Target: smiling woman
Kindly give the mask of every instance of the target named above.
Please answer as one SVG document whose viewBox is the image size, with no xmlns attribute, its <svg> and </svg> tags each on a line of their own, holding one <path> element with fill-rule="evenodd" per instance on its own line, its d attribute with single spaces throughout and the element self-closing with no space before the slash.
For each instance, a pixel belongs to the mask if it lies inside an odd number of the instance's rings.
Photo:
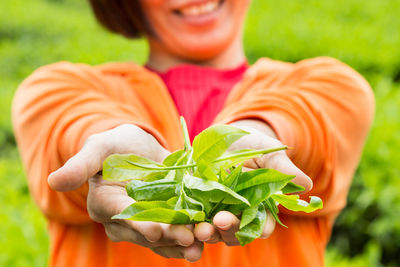
<svg viewBox="0 0 400 267">
<path fill-rule="evenodd" d="M 371 90 L 367 82 L 351 68 L 334 59 L 324 57 L 306 60 L 293 64 L 263 58 L 249 67 L 243 50 L 242 30 L 250 0 L 158 0 L 124 1 L 90 0 L 98 20 L 110 30 L 132 38 L 144 35 L 150 47 L 149 58 L 145 67 L 130 63 L 111 63 L 99 66 L 92 66 L 62 62 L 40 68 L 23 82 L 15 95 L 13 107 L 13 120 L 16 137 L 28 175 L 30 190 L 41 209 L 48 219 L 51 238 L 51 266 L 189 266 L 188 261 L 197 261 L 196 266 L 322 266 L 325 249 L 335 217 L 345 204 L 347 191 L 360 157 L 364 141 L 371 123 L 374 106 Z M 179 115 L 183 115 L 188 122 L 188 131 L 192 137 L 212 124 L 230 124 L 251 133 L 232 144 L 231 149 L 270 149 L 284 144 L 295 148 L 287 152 L 276 152 L 246 162 L 245 167 L 254 169 L 271 168 L 293 176 L 293 182 L 304 187 L 303 198 L 313 195 L 321 197 L 324 203 L 323 210 L 310 214 L 295 214 L 281 207 L 280 216 L 288 229 L 275 225 L 274 218 L 267 219 L 261 236 L 267 239 L 258 239 L 242 248 L 237 246 L 239 242 L 235 235 L 241 225 L 238 217 L 227 211 L 218 212 L 210 222 L 184 226 L 110 219 L 135 201 L 126 195 L 122 183 L 103 180 L 100 175 L 103 161 L 111 154 L 136 154 L 160 163 L 174 151 L 182 147 L 184 140 L 180 133 Z"/>
</svg>

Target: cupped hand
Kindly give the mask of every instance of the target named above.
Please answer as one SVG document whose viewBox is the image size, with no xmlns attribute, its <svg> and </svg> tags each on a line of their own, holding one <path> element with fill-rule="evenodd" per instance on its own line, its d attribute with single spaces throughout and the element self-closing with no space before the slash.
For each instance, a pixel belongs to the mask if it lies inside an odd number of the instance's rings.
<svg viewBox="0 0 400 267">
<path fill-rule="evenodd" d="M 225 211 L 221 211 L 214 216 L 212 224 L 204 222 L 197 225 L 194 231 L 196 238 L 204 242 L 211 243 L 223 242 L 227 245 L 231 246 L 240 245 L 234 233 L 239 230 L 240 221 L 236 216 L 229 212 Z M 279 151 L 246 161 L 243 165 L 244 169 L 251 170 L 261 168 L 271 168 L 286 174 L 296 175 L 292 181 L 297 184 L 303 186 L 305 189 L 303 193 L 310 191 L 312 187 L 312 180 L 294 164 L 287 155 L 285 151 Z M 243 137 L 230 146 L 230 150 L 247 149 L 269 149 L 283 146 L 281 142 L 276 137 L 273 131 L 265 124 L 258 121 L 254 121 L 248 120 L 231 124 L 251 133 Z M 275 228 L 275 221 L 271 215 L 267 211 L 267 218 L 261 238 L 268 238 Z"/>
<path fill-rule="evenodd" d="M 124 183 L 106 181 L 98 174 L 102 169 L 102 163 L 109 155 L 119 153 L 119 154 L 132 153 L 160 162 L 170 153 L 160 145 L 154 137 L 137 126 L 126 124 L 105 132 L 93 135 L 89 137 L 82 149 L 59 169 L 52 173 L 48 179 L 48 183 L 54 190 L 62 192 L 75 190 L 88 181 L 89 189 L 87 200 L 87 208 L 90 217 L 95 221 L 103 224 L 109 238 L 114 242 L 127 241 L 151 249 L 156 253 L 167 258 L 184 258 L 189 261 L 196 261 L 200 259 L 204 244 L 195 239 L 192 226 L 172 225 L 150 222 L 140 222 L 125 220 L 111 220 L 112 216 L 119 213 L 135 201 L 127 195 Z"/>
</svg>

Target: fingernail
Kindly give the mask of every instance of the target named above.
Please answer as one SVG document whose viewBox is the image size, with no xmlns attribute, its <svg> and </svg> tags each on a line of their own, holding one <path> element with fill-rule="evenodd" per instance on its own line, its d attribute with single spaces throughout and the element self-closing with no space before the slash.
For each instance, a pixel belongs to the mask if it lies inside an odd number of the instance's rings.
<svg viewBox="0 0 400 267">
<path fill-rule="evenodd" d="M 221 229 L 224 230 L 228 230 L 231 226 L 231 224 L 225 224 L 227 225 L 219 226 L 217 227 Z"/>
<path fill-rule="evenodd" d="M 186 247 L 190 245 L 191 244 L 185 244 L 178 240 L 177 239 L 175 243 L 180 246 Z"/>
</svg>

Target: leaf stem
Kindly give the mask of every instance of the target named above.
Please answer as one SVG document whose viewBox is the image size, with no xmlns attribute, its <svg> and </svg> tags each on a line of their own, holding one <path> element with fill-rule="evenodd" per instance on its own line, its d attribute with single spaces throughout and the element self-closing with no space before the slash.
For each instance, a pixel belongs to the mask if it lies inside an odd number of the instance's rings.
<svg viewBox="0 0 400 267">
<path fill-rule="evenodd" d="M 187 151 L 191 150 L 191 145 L 188 130 L 186 122 L 183 116 L 181 116 L 180 119 L 182 129 L 184 137 L 184 142 L 185 150 Z"/>
<path fill-rule="evenodd" d="M 261 150 L 249 151 L 244 152 L 228 156 L 219 158 L 213 161 L 212 163 L 220 162 L 241 156 L 255 155 L 256 156 L 260 154 L 266 154 L 278 151 L 285 150 L 289 147 L 286 146 L 282 146 L 284 147 L 281 147 L 270 149 Z M 156 167 L 152 166 L 144 165 L 127 160 L 128 163 L 135 166 L 145 169 L 150 170 L 163 171 L 172 170 L 183 169 L 192 168 L 197 166 L 198 165 L 194 163 L 185 165 L 172 166 L 168 167 Z M 191 158 L 191 153 L 189 156 L 189 163 L 192 159 Z"/>
<path fill-rule="evenodd" d="M 254 155 L 255 157 L 260 154 L 262 154 L 262 155 L 274 152 L 288 149 L 288 147 L 287 146 L 284 146 L 276 148 L 260 150 L 248 151 L 241 153 L 231 155 L 224 157 L 219 158 L 213 161 L 213 163 L 219 162 L 235 158 L 245 156 L 249 156 Z"/>
<path fill-rule="evenodd" d="M 166 167 L 156 167 L 145 165 L 138 163 L 130 161 L 126 161 L 130 164 L 144 169 L 150 170 L 163 171 L 171 170 L 184 169 L 194 167 L 196 166 L 196 164 L 182 165 Z"/>
</svg>

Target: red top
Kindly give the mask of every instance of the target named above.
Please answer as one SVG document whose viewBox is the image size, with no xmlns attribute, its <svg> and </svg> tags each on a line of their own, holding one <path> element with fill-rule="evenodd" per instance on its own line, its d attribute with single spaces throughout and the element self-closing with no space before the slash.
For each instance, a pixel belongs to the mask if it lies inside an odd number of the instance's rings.
<svg viewBox="0 0 400 267">
<path fill-rule="evenodd" d="M 148 67 L 153 72 L 159 75 L 167 87 L 176 105 L 178 111 L 185 119 L 187 123 L 189 133 L 192 140 L 199 133 L 206 128 L 209 127 L 217 115 L 222 109 L 224 103 L 233 86 L 241 80 L 243 75 L 247 68 L 247 63 L 244 63 L 234 69 L 226 70 L 220 70 L 209 67 L 204 67 L 193 65 L 180 65 L 172 68 L 164 73 L 160 73 Z"/>
</svg>

